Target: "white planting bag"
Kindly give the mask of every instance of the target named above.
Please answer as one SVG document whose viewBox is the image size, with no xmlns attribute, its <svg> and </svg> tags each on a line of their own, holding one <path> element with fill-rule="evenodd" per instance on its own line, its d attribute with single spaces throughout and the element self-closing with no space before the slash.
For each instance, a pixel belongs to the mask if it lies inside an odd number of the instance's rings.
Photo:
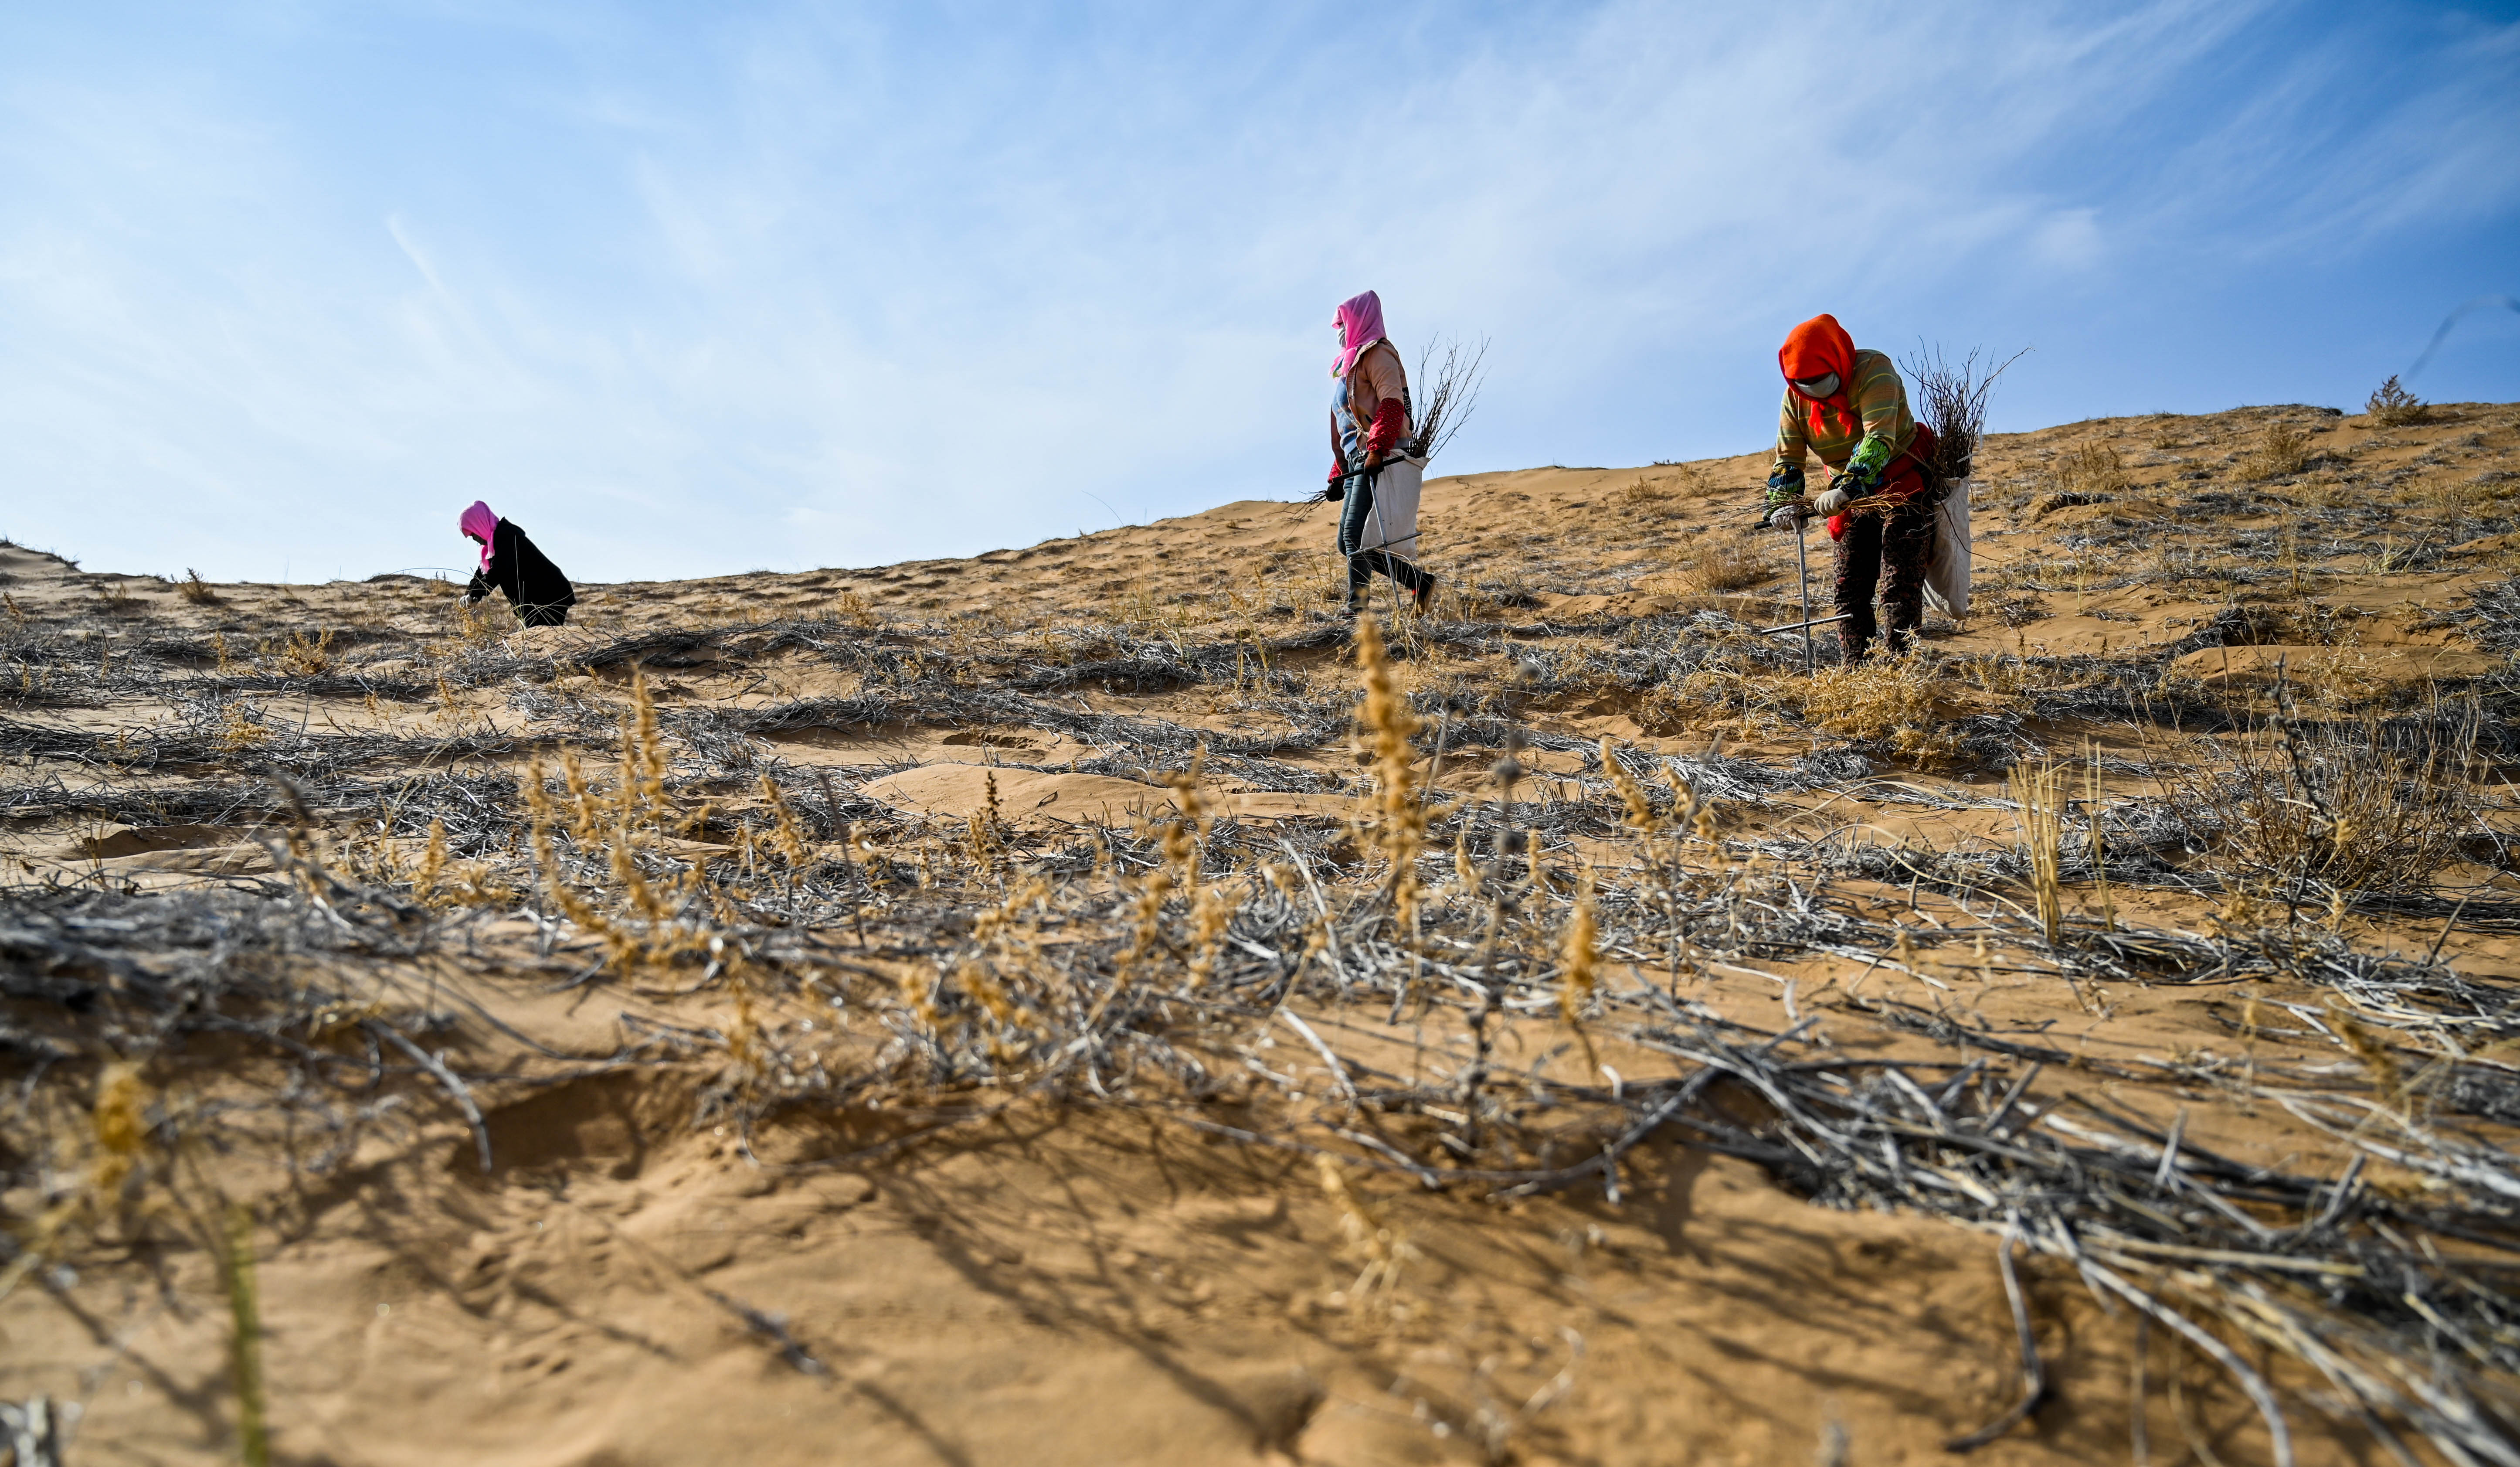
<svg viewBox="0 0 2520 1467">
<path fill-rule="evenodd" d="M 1418 558 L 1418 520 L 1425 458 L 1389 460 L 1381 466 L 1372 490 L 1372 510 L 1363 531 L 1357 550 L 1387 549 L 1408 560 Z"/>
<path fill-rule="evenodd" d="M 1971 582 L 1971 538 L 1968 494 L 1972 481 L 1964 479 L 1949 481 L 1947 494 L 1936 509 L 1933 543 L 1925 575 L 1925 597 L 1930 607 L 1956 619 L 1967 615 Z"/>
</svg>

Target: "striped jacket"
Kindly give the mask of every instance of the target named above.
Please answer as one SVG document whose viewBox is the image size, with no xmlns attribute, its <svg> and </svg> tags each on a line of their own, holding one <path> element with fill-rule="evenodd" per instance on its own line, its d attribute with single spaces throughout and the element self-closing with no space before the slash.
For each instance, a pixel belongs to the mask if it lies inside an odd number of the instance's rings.
<svg viewBox="0 0 2520 1467">
<path fill-rule="evenodd" d="M 1916 430 L 1902 382 L 1888 354 L 1860 348 L 1856 353 L 1854 381 L 1846 395 L 1860 416 L 1860 423 L 1828 404 L 1813 402 L 1787 385 L 1781 405 L 1776 455 L 1771 474 L 1800 480 L 1808 453 L 1816 453 L 1831 470 L 1843 469 L 1862 447 L 1867 465 L 1880 470 L 1912 442 Z M 1866 446 L 1873 438 L 1881 439 L 1878 445 Z"/>
</svg>

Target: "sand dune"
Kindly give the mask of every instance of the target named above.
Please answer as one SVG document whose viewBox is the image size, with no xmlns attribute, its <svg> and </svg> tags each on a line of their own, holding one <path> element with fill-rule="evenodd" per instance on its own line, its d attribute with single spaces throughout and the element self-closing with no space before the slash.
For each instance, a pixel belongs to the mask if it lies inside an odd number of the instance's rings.
<svg viewBox="0 0 2520 1467">
<path fill-rule="evenodd" d="M 274 1460 L 345 1462 L 1924 1462 L 1992 1422 L 1979 1460 L 2124 1462 L 2139 1419 L 2156 1460 L 2267 1461 L 2271 1429 L 2236 1375 L 2027 1235 L 2016 1263 L 2045 1390 L 2023 1420 L 2024 1359 L 1997 1239 L 2058 1195 L 2040 1147 L 2079 1157 L 2081 1242 L 2267 1375 L 2301 1462 L 2382 1461 L 2370 1418 L 2432 1452 L 2442 1433 L 2384 1401 L 2367 1419 L 2265 1319 L 2302 1309 L 2514 1421 L 2510 1126 L 2520 1123 L 2520 919 L 2508 777 L 2520 750 L 2520 407 L 2463 403 L 2390 429 L 2303 407 L 2093 421 L 1992 439 L 1979 456 L 1977 605 L 1907 664 L 1804 677 L 1795 616 L 1793 540 L 1753 528 L 1765 457 L 1438 478 L 1423 501 L 1434 613 L 1383 616 L 1411 737 L 1376 765 L 1325 508 L 1259 502 L 952 562 L 587 587 L 571 626 L 522 632 L 431 580 L 188 587 L 0 546 L 5 1008 L 9 1286 L 0 1307 L 0 1398 L 74 1405 L 68 1462 L 233 1460 L 240 1421 L 223 1217 L 248 1216 Z M 2058 769 L 2053 942 L 2017 776 Z M 1421 792 L 1404 883 L 1383 792 L 1403 771 Z M 1868 1099 L 1807 1124 L 1786 1082 Z"/>
</svg>

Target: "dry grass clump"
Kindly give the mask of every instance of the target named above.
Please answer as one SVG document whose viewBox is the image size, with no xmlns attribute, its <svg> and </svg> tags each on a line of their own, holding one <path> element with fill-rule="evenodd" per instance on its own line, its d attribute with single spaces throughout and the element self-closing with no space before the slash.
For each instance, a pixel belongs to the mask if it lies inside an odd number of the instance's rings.
<svg viewBox="0 0 2520 1467">
<path fill-rule="evenodd" d="M 334 636 L 333 630 L 328 628 L 312 639 L 301 632 L 292 632 L 278 650 L 277 659 L 287 670 L 293 674 L 304 676 L 320 675 L 329 669 L 332 664 L 331 644 Z"/>
<path fill-rule="evenodd" d="M 239 753 L 263 743 L 272 736 L 272 731 L 262 720 L 257 711 L 241 701 L 229 703 L 223 708 L 217 742 L 222 752 Z"/>
<path fill-rule="evenodd" d="M 2367 720 L 2356 731 L 2299 732 L 2280 724 L 2272 741 L 2246 739 L 2230 745 L 2228 768 L 2214 772 L 2203 750 L 2172 788 L 2171 806 L 2202 848 L 2201 862 L 2242 891 L 2294 899 L 2316 887 L 2341 892 L 2407 892 L 2423 890 L 2434 875 L 2455 859 L 2476 808 L 2456 771 L 2460 752 L 2434 748 L 2412 761 L 2386 744 L 2376 723 Z"/>
<path fill-rule="evenodd" d="M 1398 919 L 1405 927 L 1415 915 L 1419 894 L 1415 862 L 1423 844 L 1425 814 L 1422 802 L 1413 795 L 1416 754 L 1412 740 L 1419 725 L 1394 676 L 1375 618 L 1369 613 L 1357 622 L 1357 656 L 1364 677 L 1365 699 L 1360 714 L 1360 752 L 1371 756 L 1374 771 L 1378 841 L 1389 863 L 1388 889 Z"/>
<path fill-rule="evenodd" d="M 2060 456 L 2054 470 L 2060 487 L 2069 492 L 2100 496 L 2113 495 L 2128 487 L 2132 481 L 2119 450 L 2105 443 L 2092 442 L 2080 445 Z"/>
<path fill-rule="evenodd" d="M 2269 424 L 2259 443 L 2239 459 L 2239 469 L 2246 479 L 2260 481 L 2286 478 L 2304 472 L 2313 457 L 2309 436 L 2292 424 L 2280 420 Z"/>
<path fill-rule="evenodd" d="M 217 605 L 221 599 L 210 584 L 203 580 L 197 571 L 188 568 L 184 579 L 176 583 L 176 589 L 179 595 L 186 603 L 194 605 Z"/>
<path fill-rule="evenodd" d="M 841 591 L 833 601 L 832 610 L 834 617 L 860 629 L 874 629 L 879 622 L 879 619 L 872 604 L 864 595 L 853 589 Z"/>
<path fill-rule="evenodd" d="M 2431 421 L 2431 407 L 2403 388 L 2398 377 L 2392 374 L 2366 400 L 2366 416 L 2371 426 L 2384 428 L 2418 425 Z"/>
<path fill-rule="evenodd" d="M 1949 760 L 1959 753 L 1959 742 L 1951 724 L 1957 710 L 1934 676 L 1913 659 L 1875 658 L 1850 666 L 1823 669 L 1799 686 L 1803 716 L 1824 729 L 1859 743 L 1881 747 L 1905 758 L 1927 764 Z"/>
<path fill-rule="evenodd" d="M 605 942 L 608 970 L 628 978 L 705 948 L 717 896 L 700 859 L 672 874 L 662 856 L 665 843 L 697 829 L 706 810 L 686 815 L 664 788 L 668 758 L 643 670 L 633 672 L 631 707 L 621 721 L 622 756 L 610 792 L 596 789 L 573 751 L 562 750 L 565 802 L 551 799 L 540 760 L 530 768 L 523 791 L 529 818 L 529 842 L 542 891 L 577 926 Z M 564 835 L 571 845 L 564 855 L 560 841 Z"/>
<path fill-rule="evenodd" d="M 1709 491 L 1708 476 L 1697 466 L 1680 465 L 1675 475 L 1663 477 L 1643 475 L 1612 491 L 1608 497 L 1611 506 L 1631 512 L 1666 514 L 1678 508 L 1681 501 L 1701 497 Z"/>
<path fill-rule="evenodd" d="M 2062 896 L 2060 881 L 2060 859 L 2062 840 L 2062 771 L 2050 766 L 2018 765 L 2011 772 L 2011 790 L 2017 806 L 2016 819 L 2024 836 L 2038 916 L 2045 938 L 2052 947 L 2061 938 Z"/>
<path fill-rule="evenodd" d="M 1756 542 L 1746 536 L 1719 540 L 1714 534 L 1701 534 L 1679 556 L 1671 573 L 1686 590 L 1707 594 L 1718 594 L 1745 589 L 1766 582 L 1774 573 Z"/>
<path fill-rule="evenodd" d="M 2133 482 L 2118 449 L 2102 442 L 2084 443 L 2057 457 L 2049 472 L 2054 488 L 2033 500 L 2029 508 L 2030 519 L 2037 520 L 2065 508 L 2109 502 Z"/>
</svg>

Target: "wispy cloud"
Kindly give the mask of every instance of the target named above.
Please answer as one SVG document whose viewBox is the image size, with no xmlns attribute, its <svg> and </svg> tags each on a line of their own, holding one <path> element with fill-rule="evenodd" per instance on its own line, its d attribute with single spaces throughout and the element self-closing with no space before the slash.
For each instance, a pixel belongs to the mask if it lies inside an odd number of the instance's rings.
<svg viewBox="0 0 2520 1467">
<path fill-rule="evenodd" d="M 1495 338 L 1493 386 L 1448 468 L 1615 461 L 1749 447 L 1773 414 L 1772 344 L 1783 325 L 1825 307 L 1892 346 L 1925 332 L 2041 339 L 2045 404 L 2111 390 L 2139 371 L 2120 318 L 2208 295 L 2201 261 L 2243 258 L 2258 275 L 2385 252 L 2446 223 L 2508 239 L 2520 190 L 2511 153 L 2514 31 L 2472 22 L 2326 34 L 2287 5 L 2087 7 L 1698 9 L 1611 4 L 1499 13 L 1272 6 L 1234 16 L 1151 9 L 937 17 L 922 8 L 760 7 L 660 20 L 587 6 L 269 12 L 227 23 L 161 11 L 159 26 L 51 24 L 0 62 L 0 530 L 119 567 L 301 576 L 451 561 L 453 512 L 476 495 L 518 517 L 582 575 L 674 574 L 972 551 L 1105 522 L 1304 491 L 1322 471 L 1329 305 L 1371 284 L 1411 344 L 1445 331 Z M 2376 36 L 2399 48 L 2390 68 L 2345 65 Z M 2162 400 L 2207 388 L 2161 375 Z"/>
</svg>

